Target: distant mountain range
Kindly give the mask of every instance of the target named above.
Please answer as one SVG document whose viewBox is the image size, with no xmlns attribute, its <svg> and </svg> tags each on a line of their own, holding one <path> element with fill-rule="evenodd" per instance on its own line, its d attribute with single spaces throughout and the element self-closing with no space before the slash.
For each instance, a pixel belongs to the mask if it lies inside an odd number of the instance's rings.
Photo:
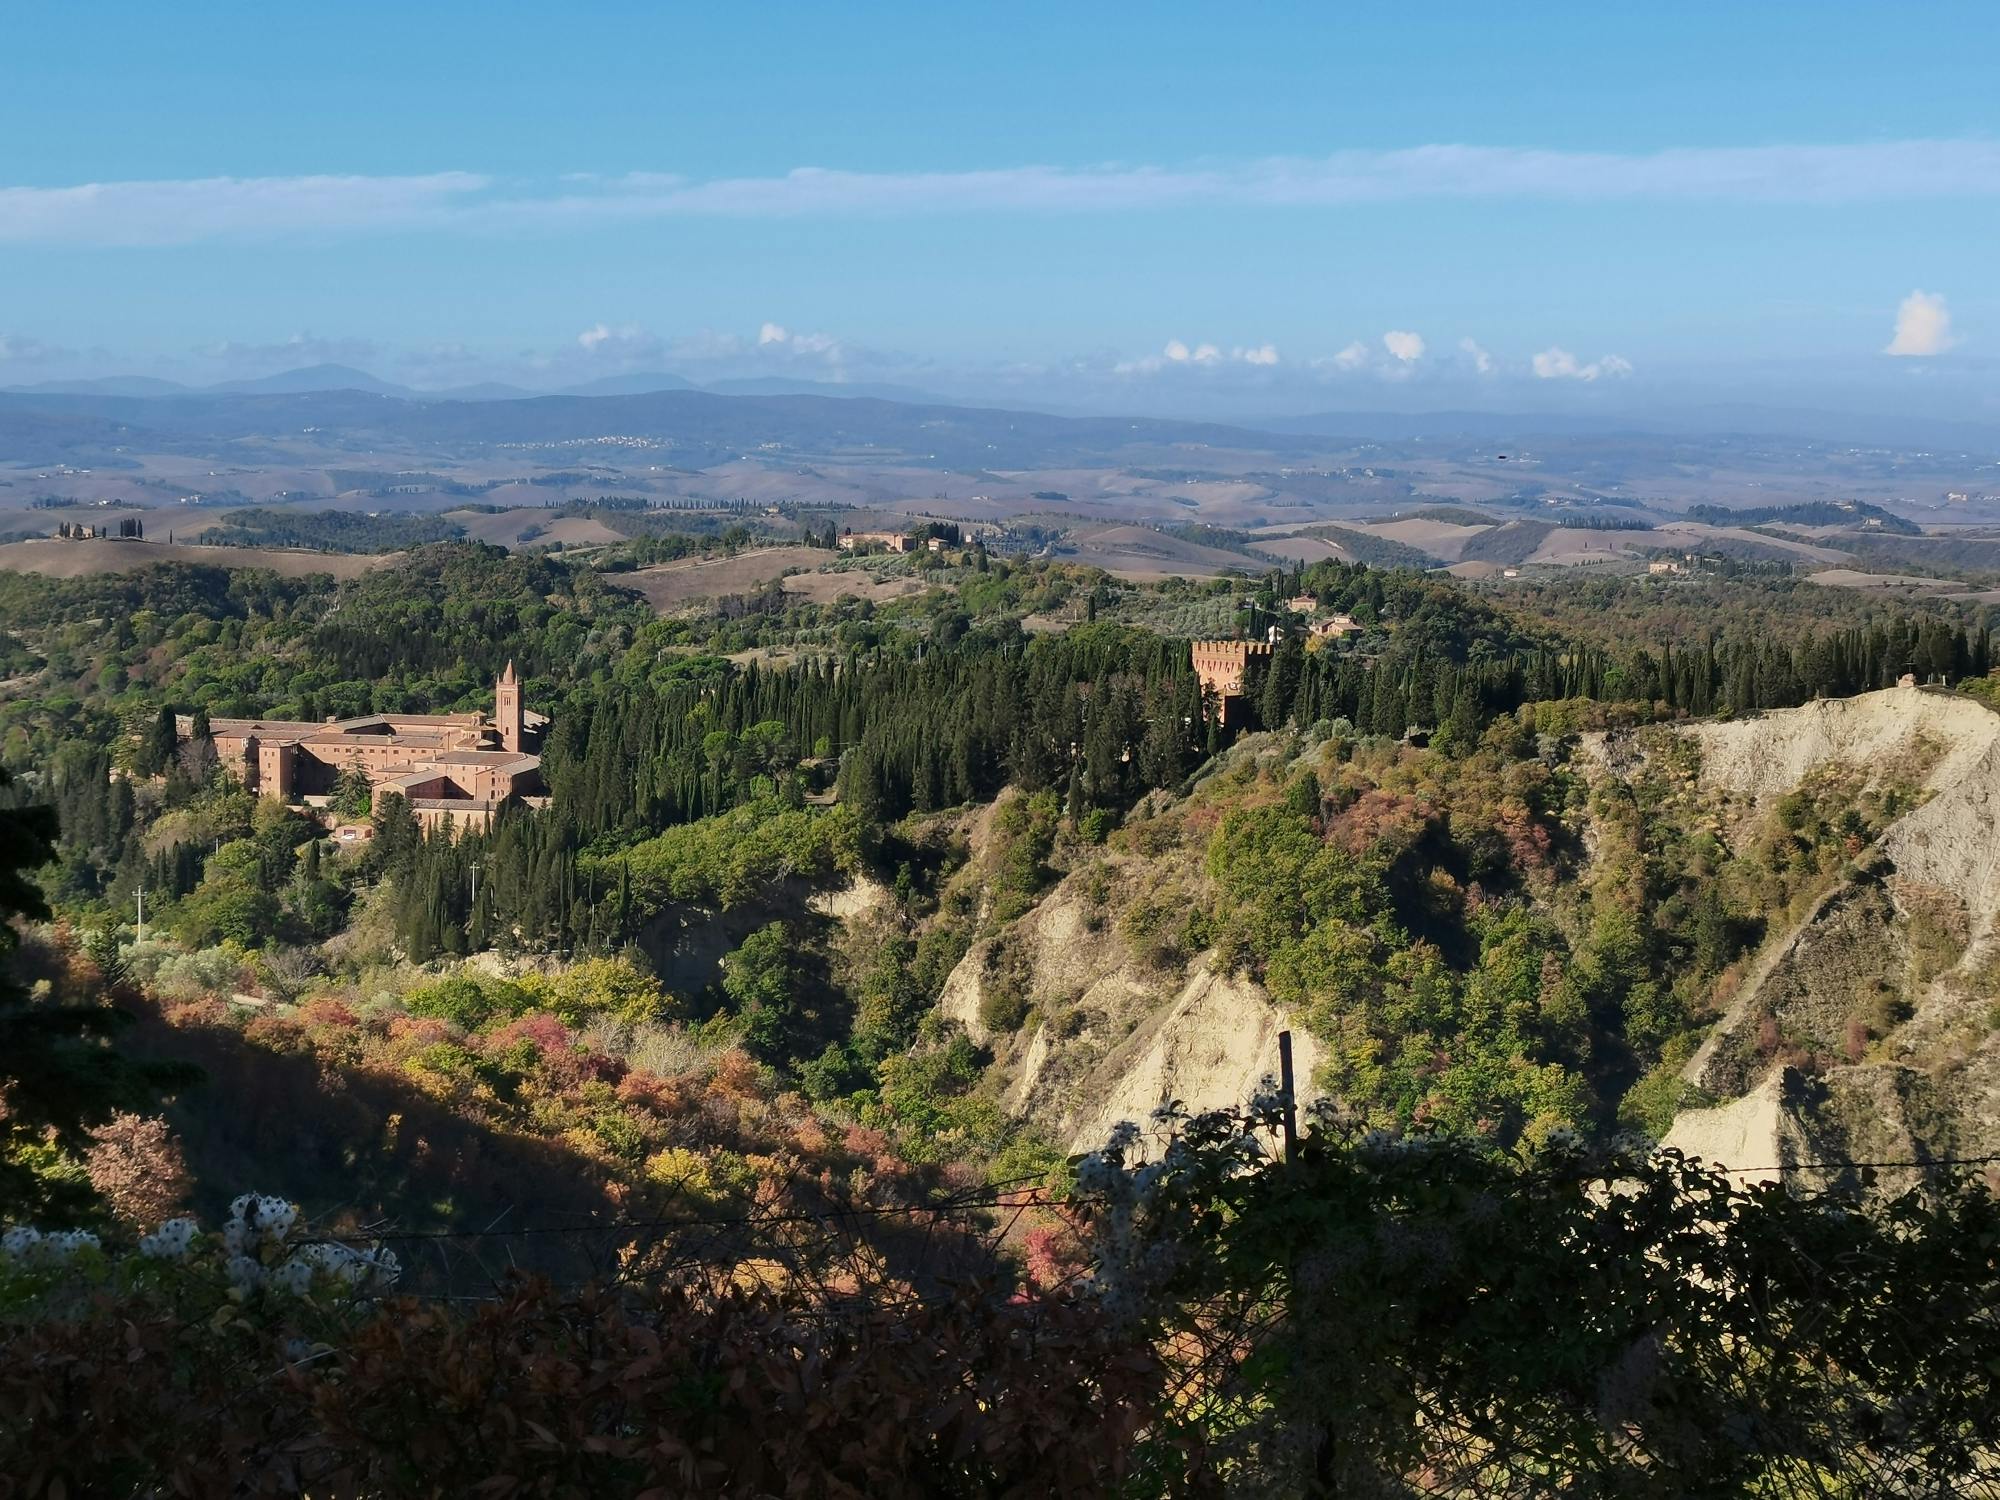
<svg viewBox="0 0 2000 1500">
<path fill-rule="evenodd" d="M 196 386 L 145 376 L 118 376 L 0 388 L 0 393 L 42 396 L 105 396 L 144 399 L 199 395 L 283 395 L 351 391 L 415 401 L 497 401 L 529 399 L 540 396 L 635 396 L 667 391 L 704 391 L 735 395 L 814 395 L 892 400 L 925 404 L 958 404 L 908 387 L 868 383 L 843 383 L 772 377 L 724 380 L 702 385 L 670 372 L 634 372 L 617 374 L 549 391 L 538 391 L 498 382 L 486 382 L 442 389 L 420 389 L 389 382 L 354 367 L 328 363 L 257 377 Z"/>
<path fill-rule="evenodd" d="M 1503 413 L 1463 410 L 1416 413 L 1378 410 L 1247 416 L 1223 423 L 1168 416 L 1138 419 L 1148 432 L 1206 429 L 1258 435 L 1258 447 L 1421 441 L 1518 445 L 1529 439 L 1582 441 L 1631 437 L 1720 439 L 1774 437 L 1848 445 L 1933 445 L 1987 453 L 2000 451 L 2000 428 L 1964 420 L 1733 405 L 1661 404 L 1640 413 Z M 184 432 L 197 407 L 169 419 L 163 408 L 168 404 L 224 398 L 359 397 L 426 407 L 509 405 L 558 399 L 617 400 L 670 394 L 739 398 L 824 397 L 847 403 L 869 401 L 1043 421 L 1099 422 L 1108 431 L 1125 419 L 1114 415 L 1061 417 L 1011 403 L 944 397 L 900 385 L 768 377 L 728 379 L 701 384 L 661 371 L 622 373 L 543 392 L 494 381 L 427 391 L 390 382 L 348 365 L 324 364 L 199 387 L 145 376 L 119 376 L 0 388 L 0 400 L 123 402 L 123 406 L 68 406 L 144 428 L 163 425 Z M 352 426 L 358 412 L 344 404 L 337 422 Z M 438 426 L 462 428 L 489 424 L 443 420 Z M 488 440 L 535 441 L 531 430 L 517 437 Z M 0 448 L 0 461 L 19 456 Z"/>
<path fill-rule="evenodd" d="M 1111 459 L 1155 465 L 1185 462 L 1190 446 L 1257 452 L 1290 462 L 1328 451 L 1325 442 L 1176 419 L 1066 417 L 1030 412 L 811 394 L 727 394 L 704 390 L 664 390 L 632 395 L 547 395 L 508 400 L 399 398 L 349 387 L 330 391 L 214 391 L 134 396 L 101 391 L 0 393 L 0 465 L 62 463 L 80 466 L 121 466 L 142 452 L 198 455 L 245 463 L 297 461 L 300 446 L 353 452 L 372 449 L 443 458 L 507 446 L 575 449 L 593 442 L 658 444 L 663 459 L 678 467 L 705 467 L 755 453 L 792 462 L 860 459 L 972 471 Z"/>
<path fill-rule="evenodd" d="M 965 471 L 1114 463 L 1176 473 L 1212 464 L 1199 449 L 1226 449 L 1258 466 L 1352 460 L 1356 445 L 1419 443 L 1428 455 L 1492 456 L 1528 445 L 1543 453 L 1558 446 L 1617 466 L 1642 449 L 1662 463 L 1693 462 L 1720 446 L 1883 445 L 1911 444 L 1909 422 L 1825 413 L 1724 408 L 1665 410 L 1641 416 L 1548 414 L 1335 412 L 1232 424 L 1172 417 L 1080 416 L 951 402 L 895 387 L 770 379 L 727 381 L 703 389 L 669 373 L 633 373 L 542 395 L 495 383 L 433 392 L 400 387 L 347 366 L 323 365 L 199 390 L 135 376 L 0 391 L 0 466 L 130 466 L 136 453 L 172 453 L 248 463 L 297 461 L 301 448 L 461 456 L 496 446 L 566 448 L 640 440 L 675 467 L 703 467 L 755 454 L 783 462 L 892 462 Z M 1917 441 L 1976 455 L 2000 452 L 1994 428 L 1934 421 Z"/>
<path fill-rule="evenodd" d="M 1415 413 L 1385 411 L 1331 412 L 1246 419 L 1244 426 L 1274 433 L 1357 442 L 1476 441 L 1520 445 L 1524 440 L 1650 438 L 1789 440 L 1842 445 L 1959 447 L 1974 453 L 2000 453 L 2000 426 L 1955 419 L 1740 405 L 1661 405 L 1640 413 L 1513 413 L 1452 410 Z"/>
</svg>

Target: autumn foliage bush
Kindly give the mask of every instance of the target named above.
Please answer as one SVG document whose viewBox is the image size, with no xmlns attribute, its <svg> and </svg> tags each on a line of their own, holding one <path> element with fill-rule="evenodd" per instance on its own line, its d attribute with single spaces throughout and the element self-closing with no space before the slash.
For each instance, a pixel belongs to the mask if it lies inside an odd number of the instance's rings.
<svg viewBox="0 0 2000 1500">
<path fill-rule="evenodd" d="M 104 1292 L 68 1314 L 12 1326 L 0 1366 L 0 1498 L 50 1500 L 59 1495 L 598 1496 L 1093 1496 L 1119 1493 L 1136 1435 L 1158 1398 L 1162 1366 L 1144 1346 L 1118 1336 L 1094 1307 L 1076 1298 L 1007 1299 L 974 1286 L 923 1304 L 834 1305 L 724 1287 L 565 1294 L 531 1281 L 473 1308 L 414 1298 L 342 1309 L 310 1300 L 221 1302 L 207 1313 L 187 1294 Z"/>
</svg>

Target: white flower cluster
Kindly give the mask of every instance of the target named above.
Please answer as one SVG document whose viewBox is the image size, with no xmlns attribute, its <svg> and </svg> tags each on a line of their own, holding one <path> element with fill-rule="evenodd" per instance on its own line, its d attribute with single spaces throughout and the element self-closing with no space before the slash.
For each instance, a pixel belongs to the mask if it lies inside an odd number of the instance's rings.
<svg viewBox="0 0 2000 1500">
<path fill-rule="evenodd" d="M 395 1253 L 385 1250 L 359 1251 L 333 1243 L 315 1243 L 302 1246 L 278 1265 L 267 1266 L 251 1256 L 231 1256 L 224 1269 L 232 1289 L 247 1294 L 265 1288 L 295 1296 L 306 1296 L 320 1279 L 346 1290 L 384 1292 L 393 1286 L 401 1271 Z"/>
<path fill-rule="evenodd" d="M 1357 1154 L 1364 1159 L 1378 1163 L 1400 1157 L 1420 1154 L 1430 1151 L 1439 1144 L 1438 1138 L 1424 1134 L 1402 1135 L 1379 1129 L 1367 1131 L 1356 1144 Z"/>
<path fill-rule="evenodd" d="M 316 1242 L 302 1246 L 269 1273 L 269 1284 L 295 1295 L 305 1295 L 317 1277 L 322 1276 L 341 1287 L 362 1290 L 386 1291 L 400 1275 L 399 1260 L 392 1251 L 381 1249 L 358 1251 L 346 1245 L 330 1242 Z"/>
<path fill-rule="evenodd" d="M 385 1249 L 360 1250 L 329 1241 L 299 1242 L 291 1236 L 300 1219 L 297 1208 L 281 1198 L 247 1193 L 234 1200 L 221 1235 L 222 1271 L 232 1291 L 241 1298 L 263 1288 L 304 1296 L 318 1282 L 354 1291 L 385 1292 L 396 1283 L 401 1270 L 396 1255 Z M 0 1234 L 0 1265 L 55 1266 L 69 1262 L 81 1249 L 101 1249 L 98 1237 L 86 1231 L 46 1232 L 19 1225 Z M 138 1255 L 152 1262 L 189 1262 L 203 1240 L 196 1220 L 183 1216 L 167 1220 L 137 1241 Z"/>
<path fill-rule="evenodd" d="M 66 1263 L 82 1250 L 102 1248 L 98 1236 L 88 1231 L 78 1230 L 45 1233 L 28 1226 L 14 1226 L 0 1233 L 0 1259 L 26 1265 L 58 1266 Z"/>
<path fill-rule="evenodd" d="M 1250 1116 L 1258 1120 L 1280 1120 L 1293 1102 L 1274 1075 L 1266 1073 L 1261 1078 L 1249 1101 L 1247 1109 Z"/>
<path fill-rule="evenodd" d="M 1651 1136 L 1641 1131 L 1623 1131 L 1613 1136 L 1607 1146 L 1607 1150 L 1613 1154 L 1642 1162 L 1651 1158 L 1659 1150 L 1659 1143 Z"/>
<path fill-rule="evenodd" d="M 280 1198 L 253 1194 L 242 1194 L 231 1203 L 229 1220 L 223 1230 L 224 1247 L 233 1256 L 244 1256 L 259 1244 L 280 1245 L 298 1219 L 297 1207 Z"/>
<path fill-rule="evenodd" d="M 1095 1260 L 1084 1286 L 1111 1317 L 1122 1322 L 1136 1317 L 1181 1263 L 1187 1247 L 1174 1235 L 1174 1218 L 1163 1206 L 1200 1190 L 1201 1175 L 1218 1170 L 1226 1175 L 1256 1166 L 1267 1155 L 1255 1132 L 1262 1126 L 1260 1116 L 1203 1115 L 1190 1120 L 1176 1106 L 1155 1113 L 1155 1124 L 1183 1126 L 1156 1159 L 1129 1167 L 1128 1156 L 1141 1140 L 1138 1126 L 1126 1121 L 1115 1127 L 1104 1149 L 1086 1156 L 1077 1165 L 1077 1188 L 1094 1202 Z"/>
<path fill-rule="evenodd" d="M 138 1241 L 138 1249 L 141 1255 L 149 1259 L 180 1261 L 187 1259 L 199 1235 L 198 1226 L 192 1218 L 177 1217 L 168 1220 Z"/>
<path fill-rule="evenodd" d="M 231 1256 L 224 1265 L 225 1274 L 233 1290 L 247 1294 L 263 1285 L 265 1278 L 265 1268 L 260 1261 L 249 1255 L 237 1254 Z"/>
<path fill-rule="evenodd" d="M 345 1289 L 386 1290 L 400 1275 L 400 1266 L 393 1252 L 380 1249 L 361 1251 L 334 1242 L 317 1241 L 300 1245 L 283 1261 L 269 1266 L 257 1253 L 260 1248 L 282 1246 L 298 1220 L 297 1207 L 280 1198 L 245 1193 L 231 1204 L 230 1218 L 223 1231 L 223 1247 L 230 1254 L 224 1270 L 233 1289 L 244 1294 L 266 1287 L 294 1295 L 306 1295 L 320 1277 Z"/>
</svg>

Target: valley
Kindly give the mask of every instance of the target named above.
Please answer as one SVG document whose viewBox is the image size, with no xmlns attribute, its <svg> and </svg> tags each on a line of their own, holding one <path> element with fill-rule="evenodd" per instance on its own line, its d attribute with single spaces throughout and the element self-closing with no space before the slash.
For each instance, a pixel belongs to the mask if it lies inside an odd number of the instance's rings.
<svg viewBox="0 0 2000 1500">
<path fill-rule="evenodd" d="M 1669 510 L 1590 495 L 1377 505 L 1253 470 L 1064 466 L 968 475 L 901 466 L 902 500 L 852 451 L 814 459 L 837 486 L 741 458 L 651 481 L 610 465 L 450 479 L 463 457 L 430 451 L 422 468 L 324 471 L 333 490 L 242 505 L 98 505 L 80 472 L 66 501 L 13 512 L 41 533 L 0 545 L 0 792 L 20 880 L 2 1028 L 76 1027 L 61 1068 L 19 1069 L 5 1088 L 55 1090 L 48 1114 L 7 1117 L 0 1185 L 36 1219 L 146 1258 L 158 1222 L 223 1223 L 222 1239 L 187 1230 L 191 1280 L 132 1282 L 156 1338 L 218 1285 L 255 1315 L 218 1340 L 265 1339 L 283 1287 L 393 1283 L 406 1308 L 458 1309 L 530 1344 L 616 1286 L 615 1337 L 648 1341 L 661 1289 L 678 1288 L 782 1367 L 918 1305 L 967 1350 L 1035 1318 L 1085 1343 L 1089 1419 L 1139 1423 L 1148 1452 L 1184 1453 L 1158 1414 L 1169 1381 L 1263 1407 L 1214 1309 L 1269 1319 L 1272 1272 L 1237 1270 L 1240 1234 L 1374 1255 L 1361 1320 L 1439 1291 L 1432 1270 L 1342 1238 L 1357 1223 L 1403 1222 L 1549 1279 L 1538 1296 L 1629 1296 L 1715 1359 L 1751 1346 L 1721 1308 L 1691 1313 L 1686 1281 L 1627 1282 L 1704 1244 L 1936 1286 L 1930 1256 L 1978 1296 L 1977 1237 L 1940 1226 L 1984 1211 L 2000 1136 L 2000 666 L 1981 528 L 1857 499 Z M 311 1225 L 309 1238 L 210 1262 L 265 1212 Z M 384 1332 L 370 1291 L 327 1306 L 333 1327 Z M 1847 1401 L 1862 1376 L 1806 1353 L 1823 1401 Z M 1635 1255 L 1562 1260 L 1599 1233 L 1643 1238 Z M 1502 1371 L 1436 1387 L 1490 1409 Z M 1447 1251 L 1453 1296 L 1484 1297 L 1485 1275 Z M 149 1354 L 138 1401 L 186 1394 Z M 149 518 L 146 538 L 91 535 L 105 519 Z M 89 1320 L 29 1324 L 50 1338 L 97 1337 Z M 1133 1334 L 1122 1297 L 1177 1334 Z M 1829 1260 L 1812 1235 L 1877 1236 Z M 271 1422 L 321 1431 L 274 1393 Z M 1845 1290 L 1799 1289 L 1797 1317 Z M 1283 1035 L 1297 1086 L 1275 1085 Z"/>
</svg>

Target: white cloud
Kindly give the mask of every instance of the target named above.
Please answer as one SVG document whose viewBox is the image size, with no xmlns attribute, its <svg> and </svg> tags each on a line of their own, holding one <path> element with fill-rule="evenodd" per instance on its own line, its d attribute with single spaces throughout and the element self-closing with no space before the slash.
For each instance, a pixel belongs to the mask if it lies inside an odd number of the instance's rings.
<svg viewBox="0 0 2000 1500">
<path fill-rule="evenodd" d="M 1381 341 L 1384 348 L 1397 360 L 1408 364 L 1420 359 L 1425 352 L 1426 344 L 1420 335 L 1413 332 L 1393 330 L 1383 334 Z"/>
<path fill-rule="evenodd" d="M 0 363 L 41 364 L 68 357 L 69 351 L 26 336 L 0 334 Z"/>
<path fill-rule="evenodd" d="M 353 364 L 372 360 L 385 352 L 380 344 L 362 339 L 317 337 L 307 331 L 276 342 L 254 343 L 225 340 L 199 347 L 192 352 L 202 357 L 223 362 L 236 367 L 292 367 L 324 363 Z"/>
<path fill-rule="evenodd" d="M 1414 198 L 1697 199 L 1822 202 L 2000 194 L 2000 143 L 1977 140 L 1918 140 L 1845 145 L 1672 148 L 1650 153 L 1586 152 L 1439 144 L 1387 150 L 1349 150 L 1318 158 L 1264 158 L 1229 165 L 1173 168 L 1146 165 L 1063 168 L 1041 165 L 962 172 L 876 173 L 805 167 L 772 177 L 698 181 L 649 173 L 604 181 L 590 194 L 567 197 L 552 209 L 589 214 L 617 204 L 615 211 L 757 216 L 984 211 L 1102 212 L 1219 203 L 1274 207 L 1317 206 Z"/>
<path fill-rule="evenodd" d="M 1259 365 L 1274 365 L 1279 361 L 1275 345 L 1267 344 L 1257 348 L 1234 348 L 1225 356 L 1220 346 L 1209 341 L 1191 345 L 1177 337 L 1166 342 L 1160 357 L 1120 362 L 1115 368 L 1124 373 L 1144 373 L 1158 370 L 1166 364 L 1208 366 L 1220 365 L 1227 360 Z"/>
<path fill-rule="evenodd" d="M 1899 304 L 1893 338 L 1882 352 L 1891 356 L 1924 357 L 1944 353 L 1958 342 L 1952 331 L 1950 315 L 1942 295 L 1914 290 Z"/>
<path fill-rule="evenodd" d="M 1235 346 L 1225 352 L 1220 345 L 1212 342 L 1193 344 L 1178 338 L 1167 340 L 1159 355 L 1116 361 L 1111 367 L 1114 373 L 1122 375 L 1150 375 L 1171 367 L 1197 367 L 1212 368 L 1235 364 L 1263 367 L 1275 366 L 1281 361 L 1276 345 L 1269 343 L 1257 346 Z"/>
<path fill-rule="evenodd" d="M 1633 368 L 1629 361 L 1618 355 L 1607 355 L 1588 363 L 1581 362 L 1569 351 L 1554 346 L 1531 357 L 1534 375 L 1543 379 L 1574 379 L 1589 382 L 1603 378 L 1629 375 Z"/>
<path fill-rule="evenodd" d="M 780 359 L 786 362 L 824 364 L 834 368 L 835 378 L 841 378 L 839 371 L 846 353 L 839 340 L 825 333 L 795 333 L 777 322 L 767 321 L 760 326 L 756 341 L 757 354 L 766 359 Z"/>
<path fill-rule="evenodd" d="M 1489 352 L 1469 336 L 1461 339 L 1459 343 L 1459 349 L 1470 358 L 1477 373 L 1483 375 L 1491 373 L 1493 368 L 1493 361 Z"/>
<path fill-rule="evenodd" d="M 282 178 L 215 178 L 175 181 L 93 183 L 61 188 L 0 187 L 0 241 L 129 245 L 192 243 L 216 238 L 259 237 L 297 233 L 421 227 L 451 223 L 468 202 L 491 186 L 491 179 L 473 172 L 447 172 L 403 177 L 309 176 Z"/>
<path fill-rule="evenodd" d="M 610 177 L 584 172 L 508 182 L 465 170 L 392 177 L 326 175 L 91 183 L 62 187 L 0 187 L 0 243 L 177 244 L 217 239 L 443 228 L 545 230 L 677 216 L 767 217 L 984 212 L 1112 212 L 1223 205 L 1284 209 L 1428 198 L 1483 200 L 1849 202 L 2000 196 L 2000 140 L 1910 140 L 1856 144 L 1687 147 L 1639 154 L 1440 144 L 1195 166 L 1116 165 L 1074 168 L 1039 165 L 961 172 L 876 173 L 805 167 L 774 176 L 701 181 L 654 171 Z"/>
<path fill-rule="evenodd" d="M 1368 360 L 1369 350 L 1365 344 L 1357 340 L 1349 344 L 1333 357 L 1333 363 L 1343 369 L 1352 370 L 1360 367 Z"/>
<path fill-rule="evenodd" d="M 635 323 L 615 327 L 600 322 L 576 335 L 576 343 L 590 357 L 625 361 L 650 360 L 658 357 L 665 349 L 664 341 Z"/>
</svg>

